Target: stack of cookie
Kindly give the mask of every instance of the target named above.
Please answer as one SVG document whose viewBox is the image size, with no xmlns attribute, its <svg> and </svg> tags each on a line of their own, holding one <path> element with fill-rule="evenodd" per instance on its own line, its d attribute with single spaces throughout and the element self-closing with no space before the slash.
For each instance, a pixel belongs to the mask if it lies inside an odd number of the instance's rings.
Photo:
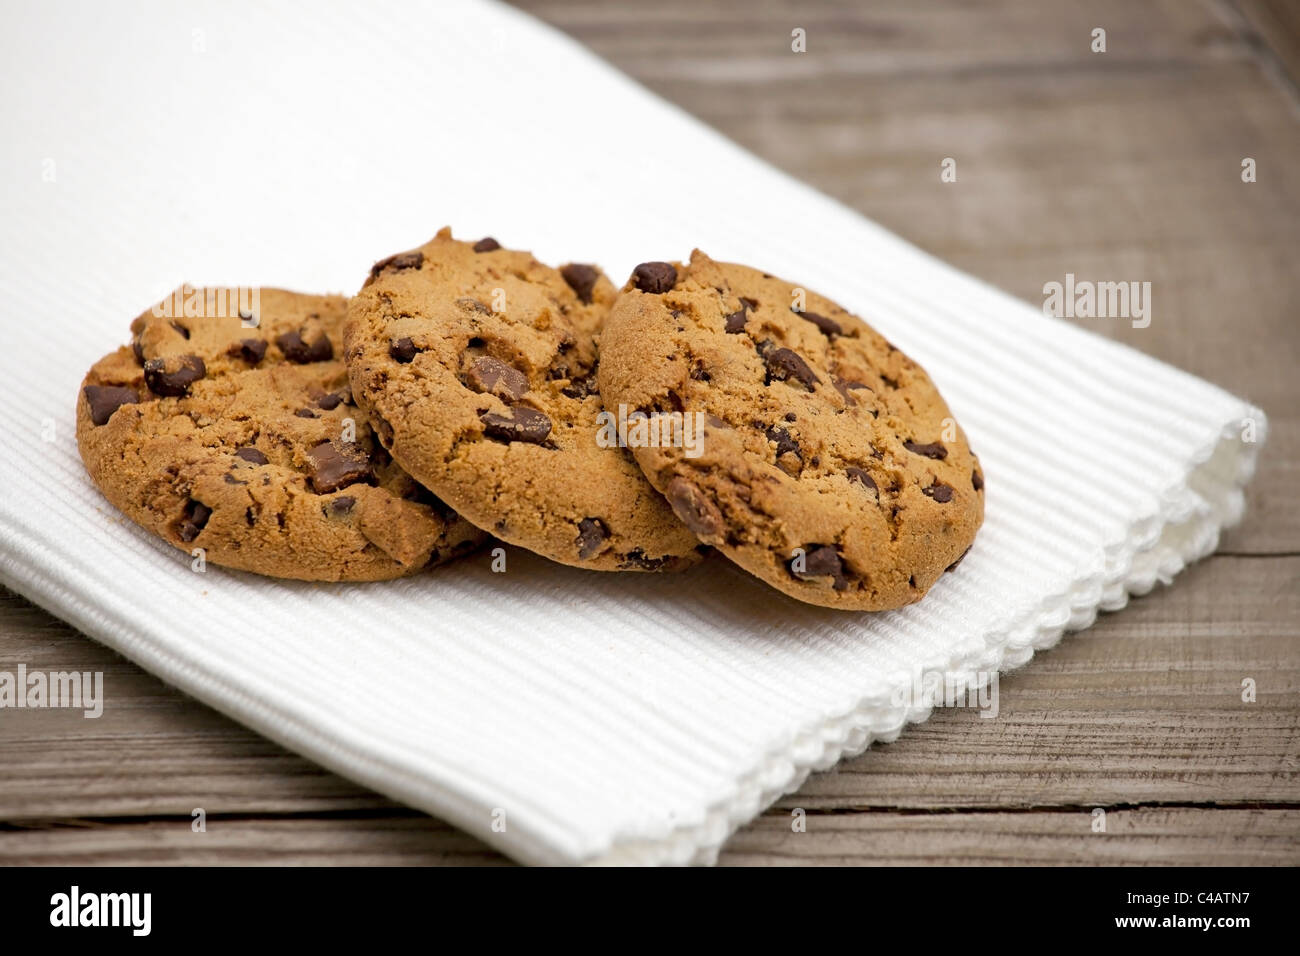
<svg viewBox="0 0 1300 956">
<path fill-rule="evenodd" d="M 716 549 L 752 574 L 798 600 L 859 611 L 894 608 L 916 601 L 968 551 L 983 515 L 983 472 L 926 372 L 860 320 L 812 292 L 748 267 L 715 262 L 696 250 L 689 263 L 643 262 L 620 291 L 593 265 L 571 264 L 555 269 L 488 239 L 458 242 L 446 228 L 425 246 L 380 260 L 353 299 L 261 289 L 247 307 L 231 308 L 236 290 L 188 289 L 135 319 L 130 342 L 92 366 L 79 395 L 77 436 L 85 466 L 105 496 L 131 519 L 177 547 L 228 567 L 301 580 L 379 580 L 402 576 L 460 557 L 494 536 L 561 563 L 601 571 L 678 571 Z"/>
</svg>

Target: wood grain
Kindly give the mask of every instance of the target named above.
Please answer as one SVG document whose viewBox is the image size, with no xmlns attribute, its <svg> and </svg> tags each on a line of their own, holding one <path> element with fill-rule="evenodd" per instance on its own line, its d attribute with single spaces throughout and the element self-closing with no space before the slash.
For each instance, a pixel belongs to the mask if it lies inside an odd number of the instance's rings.
<svg viewBox="0 0 1300 956">
<path fill-rule="evenodd" d="M 592 0 L 527 0 L 518 5 L 565 30 L 642 82 L 748 148 L 949 261 L 1029 301 L 1041 302 L 1043 284 L 1064 275 L 1152 281 L 1154 314 L 1149 329 L 1105 319 L 1080 323 L 1247 396 L 1269 414 L 1271 430 L 1244 524 L 1225 535 L 1219 554 L 1000 680 L 998 718 L 954 708 L 806 783 L 732 838 L 720 858 L 724 864 L 1027 863 L 1300 863 L 1300 507 L 1300 411 L 1297 395 L 1300 212 L 1299 7 L 1285 0 L 915 3 L 762 2 L 607 4 Z M 113 705 L 95 722 L 57 710 L 0 713 L 0 863 L 308 863 L 477 864 L 506 862 L 480 841 L 332 775 L 208 710 L 14 595 L 0 591 L 0 665 L 104 670 Z M 956 158 L 958 182 L 939 183 L 938 162 Z M 790 29 L 807 30 L 808 53 L 790 52 Z M 1107 53 L 1089 51 L 1091 29 L 1107 29 Z M 1256 159 L 1258 182 L 1241 182 L 1242 158 Z M 207 833 L 190 831 L 193 808 L 207 812 Z M 1094 807 L 1106 809 L 1107 833 L 1091 832 Z M 1241 701 L 1242 679 L 1257 681 L 1257 702 Z M 793 810 L 805 812 L 807 832 L 791 831 Z"/>
</svg>

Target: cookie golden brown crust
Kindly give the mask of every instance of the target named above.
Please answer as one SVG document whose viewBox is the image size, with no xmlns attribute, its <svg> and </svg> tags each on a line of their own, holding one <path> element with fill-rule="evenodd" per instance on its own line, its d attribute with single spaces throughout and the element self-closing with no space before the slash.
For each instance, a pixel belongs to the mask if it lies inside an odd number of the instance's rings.
<svg viewBox="0 0 1300 956">
<path fill-rule="evenodd" d="M 486 537 L 413 481 L 375 443 L 365 417 L 354 407 L 341 357 L 344 298 L 261 289 L 255 327 L 246 327 L 234 305 L 239 293 L 223 289 L 220 301 L 203 289 L 169 297 L 169 306 L 189 300 L 202 315 L 172 307 L 170 316 L 147 311 L 132 323 L 133 342 L 99 360 L 87 375 L 77 399 L 77 438 L 86 469 L 110 502 L 138 524 L 186 552 L 202 547 L 207 561 L 239 569 L 300 580 L 357 581 L 397 578 L 473 549 Z"/>
<path fill-rule="evenodd" d="M 703 549 L 641 473 L 625 449 L 599 445 L 601 401 L 596 388 L 597 336 L 616 292 L 607 278 L 592 266 L 568 265 L 556 270 L 537 261 L 529 253 L 504 249 L 493 239 L 459 242 L 445 228 L 425 246 L 376 263 L 365 286 L 350 303 L 344 351 L 354 393 L 394 459 L 479 528 L 561 563 L 596 570 L 676 570 L 698 562 Z"/>
<path fill-rule="evenodd" d="M 679 447 L 638 447 L 634 455 L 645 474 L 694 533 L 761 579 L 801 601 L 836 608 L 877 611 L 917 602 L 970 548 L 983 517 L 983 474 L 959 427 L 926 372 L 858 318 L 823 298 L 749 267 L 715 262 L 697 250 L 689 263 L 643 263 L 633 274 L 604 325 L 598 380 L 603 401 L 656 416 L 671 412 L 702 413 L 705 421 L 701 455 L 691 458 Z"/>
</svg>

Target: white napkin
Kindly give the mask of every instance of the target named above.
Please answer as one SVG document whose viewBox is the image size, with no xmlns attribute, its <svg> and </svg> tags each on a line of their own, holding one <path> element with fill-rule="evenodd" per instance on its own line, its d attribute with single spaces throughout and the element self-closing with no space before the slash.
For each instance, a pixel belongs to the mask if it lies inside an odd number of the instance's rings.
<svg viewBox="0 0 1300 956">
<path fill-rule="evenodd" d="M 331 4 L 45 4 L 16 6 L 0 36 L 3 220 L 0 255 L 5 344 L 0 369 L 10 411 L 0 418 L 0 581 L 210 705 L 344 775 L 452 822 L 524 862 L 709 862 L 730 833 L 807 776 L 929 714 L 926 702 L 898 694 L 924 671 L 975 675 L 1015 665 L 1214 549 L 1221 527 L 1239 518 L 1264 421 L 1243 402 L 1204 382 L 1052 318 L 934 260 L 851 211 L 782 175 L 640 88 L 562 35 L 509 8 L 481 2 Z M 686 257 L 696 245 L 718 259 L 744 261 L 823 292 L 865 317 L 930 371 L 968 432 L 987 473 L 987 520 L 970 555 L 917 607 L 873 616 L 801 606 L 716 558 L 684 576 L 581 573 L 510 549 L 506 574 L 492 573 L 485 555 L 400 583 L 350 586 L 285 583 L 208 566 L 207 572 L 119 516 L 87 481 L 74 445 L 74 398 L 86 367 L 126 339 L 128 320 L 182 280 L 353 292 L 373 260 L 424 241 L 447 222 L 464 238 L 489 234 L 549 261 L 600 261 L 619 282 L 639 260 Z"/>
</svg>

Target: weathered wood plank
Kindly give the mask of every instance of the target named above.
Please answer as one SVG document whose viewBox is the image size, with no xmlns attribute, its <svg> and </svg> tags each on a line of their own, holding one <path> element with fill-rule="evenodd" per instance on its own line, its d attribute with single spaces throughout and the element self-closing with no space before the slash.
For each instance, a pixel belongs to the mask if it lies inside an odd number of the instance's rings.
<svg viewBox="0 0 1300 956">
<path fill-rule="evenodd" d="M 1073 811 L 903 814 L 890 812 L 808 815 L 806 833 L 793 832 L 791 814 L 770 812 L 731 839 L 718 859 L 722 865 L 1218 865 L 1294 865 L 1300 861 L 1300 810 L 1176 808 L 1154 807 L 1107 811 L 1105 833 L 1093 833 L 1091 807 Z"/>
<path fill-rule="evenodd" d="M 190 819 L 97 822 L 68 820 L 0 830 L 0 865 L 272 865 L 504 865 L 510 862 L 495 851 L 459 830 L 423 815 L 393 815 L 376 817 L 232 819 L 208 818 L 205 832 L 193 832 Z"/>
</svg>

